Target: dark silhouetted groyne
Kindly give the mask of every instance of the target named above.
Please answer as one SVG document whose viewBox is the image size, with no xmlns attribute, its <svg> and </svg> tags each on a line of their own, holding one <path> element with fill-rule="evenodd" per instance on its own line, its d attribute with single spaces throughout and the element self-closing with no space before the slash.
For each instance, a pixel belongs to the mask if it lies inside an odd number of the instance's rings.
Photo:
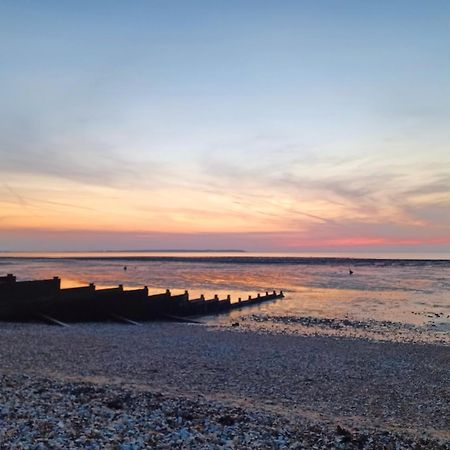
<svg viewBox="0 0 450 450">
<path fill-rule="evenodd" d="M 188 290 L 179 295 L 174 295 L 168 290 L 163 293 L 150 295 L 147 287 L 140 289 L 124 290 L 122 284 L 115 288 L 97 289 L 94 284 L 83 287 L 61 289 L 60 277 L 47 280 L 25 281 L 17 281 L 15 275 L 10 274 L 0 277 L 0 321 L 21 321 L 42 320 L 62 325 L 68 322 L 80 322 L 113 320 L 129 323 L 162 319 L 170 319 L 175 320 L 189 317 L 221 313 L 271 300 L 278 299 L 284 297 L 283 291 L 261 294 L 244 300 L 239 298 L 238 302 L 232 303 L 230 296 L 221 300 L 216 294 L 212 299 L 207 299 L 203 296 L 190 300 Z"/>
</svg>

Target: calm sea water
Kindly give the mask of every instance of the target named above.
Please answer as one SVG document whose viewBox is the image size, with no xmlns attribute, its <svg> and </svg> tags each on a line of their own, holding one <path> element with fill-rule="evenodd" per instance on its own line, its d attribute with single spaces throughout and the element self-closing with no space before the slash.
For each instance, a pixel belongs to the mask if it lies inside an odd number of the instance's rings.
<svg viewBox="0 0 450 450">
<path fill-rule="evenodd" d="M 406 259 L 339 257 L 314 257 L 239 253 L 235 254 L 191 253 L 75 253 L 53 254 L 15 254 L 5 253 L 0 255 L 0 274 L 14 273 L 19 280 L 49 278 L 55 276 L 61 276 L 63 287 L 78 286 L 93 282 L 99 287 L 115 286 L 120 283 L 129 288 L 148 286 L 152 294 L 169 288 L 175 293 L 188 289 L 193 299 L 203 294 L 210 299 L 215 293 L 224 298 L 229 293 L 233 300 L 269 290 L 283 290 L 286 295 L 285 299 L 234 312 L 229 316 L 223 316 L 216 320 L 221 323 L 245 316 L 306 317 L 360 320 L 393 321 L 405 324 L 428 325 L 441 332 L 450 331 L 450 259 Z M 353 275 L 349 276 L 349 266 L 354 271 Z"/>
</svg>

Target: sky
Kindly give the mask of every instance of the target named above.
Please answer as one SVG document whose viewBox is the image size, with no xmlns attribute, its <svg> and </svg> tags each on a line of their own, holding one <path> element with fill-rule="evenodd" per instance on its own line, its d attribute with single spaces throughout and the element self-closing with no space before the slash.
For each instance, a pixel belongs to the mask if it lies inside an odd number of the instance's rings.
<svg viewBox="0 0 450 450">
<path fill-rule="evenodd" d="M 349 0 L 246 0 L 50 1 L 0 0 L 0 250 L 241 249 L 252 251 L 370 251 L 450 253 L 450 4 L 447 0 L 362 2 Z"/>
</svg>

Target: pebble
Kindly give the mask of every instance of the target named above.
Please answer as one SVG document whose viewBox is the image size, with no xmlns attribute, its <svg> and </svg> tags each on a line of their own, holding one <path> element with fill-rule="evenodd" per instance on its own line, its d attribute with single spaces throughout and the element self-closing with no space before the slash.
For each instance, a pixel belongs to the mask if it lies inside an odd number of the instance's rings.
<svg viewBox="0 0 450 450">
<path fill-rule="evenodd" d="M 111 449 L 115 450 L 168 449 L 368 449 L 450 450 L 450 442 L 444 439 L 450 424 L 448 388 L 450 380 L 448 347 L 410 344 L 376 343 L 331 337 L 261 335 L 243 330 L 216 330 L 182 324 L 151 324 L 137 327 L 114 325 L 73 326 L 68 329 L 39 326 L 1 327 L 0 335 L 0 449 Z M 52 358 L 42 358 L 43 352 Z"/>
</svg>

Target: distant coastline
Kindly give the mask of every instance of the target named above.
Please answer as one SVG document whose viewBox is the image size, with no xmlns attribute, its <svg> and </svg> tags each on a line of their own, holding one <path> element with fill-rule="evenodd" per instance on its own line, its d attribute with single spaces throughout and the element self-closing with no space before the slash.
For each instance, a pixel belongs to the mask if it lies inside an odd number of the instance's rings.
<svg viewBox="0 0 450 450">
<path fill-rule="evenodd" d="M 160 250 L 156 249 L 147 249 L 145 250 L 103 250 L 98 252 L 111 253 L 246 253 L 246 251 L 241 249 L 181 249 L 164 249 Z"/>
<path fill-rule="evenodd" d="M 166 252 L 160 251 L 135 251 L 131 252 L 123 251 L 116 252 L 110 251 L 82 252 L 83 251 L 63 252 L 6 252 L 0 251 L 0 261 L 15 260 L 65 260 L 130 261 L 152 261 L 169 262 L 235 264 L 278 265 L 283 264 L 306 265 L 350 265 L 354 266 L 375 265 L 409 265 L 420 266 L 429 264 L 436 265 L 450 265 L 450 258 L 443 254 L 431 255 L 427 254 L 397 255 L 362 255 L 358 254 L 348 255 L 311 255 L 268 253 L 258 253 L 239 251 L 224 251 L 170 251 Z"/>
<path fill-rule="evenodd" d="M 6 253 L 20 253 L 49 254 L 53 253 L 57 254 L 64 253 L 246 253 L 246 251 L 241 249 L 129 249 L 127 250 L 46 250 L 42 251 L 36 250 L 0 250 L 0 255 Z"/>
</svg>

